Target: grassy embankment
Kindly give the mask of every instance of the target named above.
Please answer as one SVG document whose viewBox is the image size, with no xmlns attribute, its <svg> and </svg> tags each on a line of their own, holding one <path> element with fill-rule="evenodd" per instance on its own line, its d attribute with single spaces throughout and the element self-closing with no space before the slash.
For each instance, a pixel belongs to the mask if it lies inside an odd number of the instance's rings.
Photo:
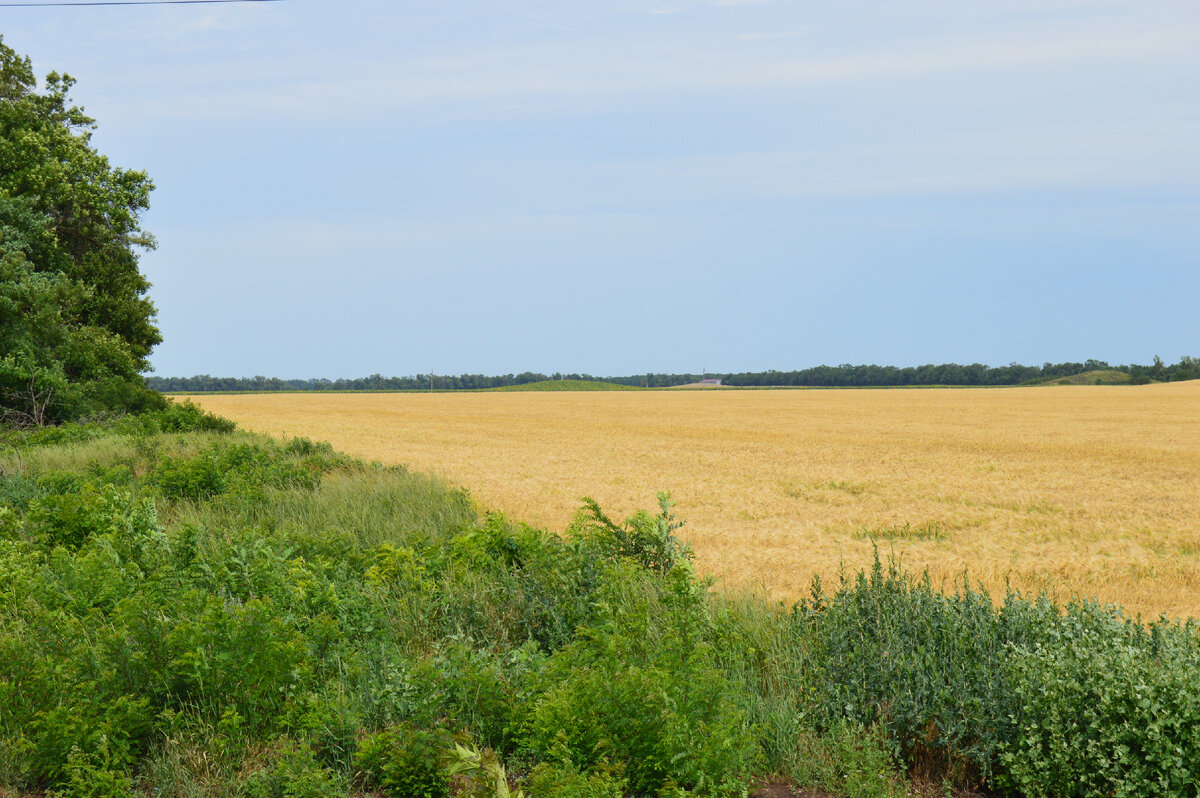
<svg viewBox="0 0 1200 798">
<path fill-rule="evenodd" d="M 608 382 L 587 380 L 546 380 L 535 382 L 487 389 L 488 392 L 527 392 L 584 391 L 627 391 L 646 390 L 639 387 Z"/>
<path fill-rule="evenodd" d="M 500 773 L 531 796 L 734 796 L 765 776 L 854 796 L 903 795 L 909 788 L 895 767 L 961 787 L 983 784 L 1027 795 L 1187 794 L 1200 778 L 1199 639 L 1194 625 L 1133 623 L 1114 609 L 1079 603 L 1063 608 L 1010 596 L 1002 607 L 967 586 L 948 596 L 892 567 L 878 566 L 793 607 L 718 595 L 697 578 L 667 503 L 617 524 L 589 504 L 562 537 L 475 510 L 467 496 L 426 475 L 359 462 L 306 439 L 276 440 L 230 430 L 217 419 L 179 408 L 113 425 L 52 429 L 8 440 L 0 469 L 0 789 L 86 796 L 162 795 L 275 797 L 501 795 Z"/>
<path fill-rule="evenodd" d="M 1048 378 L 1031 382 L 1030 385 L 1127 385 L 1131 383 L 1131 376 L 1125 372 L 1109 369 L 1102 369 L 1089 371 L 1067 377 L 1057 378 Z"/>
</svg>

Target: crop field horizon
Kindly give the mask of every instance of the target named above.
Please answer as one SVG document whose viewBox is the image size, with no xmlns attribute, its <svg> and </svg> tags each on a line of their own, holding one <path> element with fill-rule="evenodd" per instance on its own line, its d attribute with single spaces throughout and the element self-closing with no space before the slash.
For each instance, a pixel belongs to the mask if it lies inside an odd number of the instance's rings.
<svg viewBox="0 0 1200 798">
<path fill-rule="evenodd" d="M 373 394 L 251 394 L 190 396 L 197 404 L 258 432 L 326 440 L 350 454 L 432 472 L 468 489 L 483 507 L 561 532 L 588 495 L 615 518 L 654 505 L 657 490 L 670 490 L 699 566 L 732 588 L 750 588 L 785 602 L 805 596 L 815 573 L 828 583 L 871 562 L 875 545 L 883 556 L 894 552 L 949 591 L 964 571 L 1001 597 L 1008 582 L 1024 592 L 1043 591 L 1063 601 L 1075 595 L 1121 604 L 1133 614 L 1200 617 L 1200 381 L 1140 386 L 1086 386 L 982 389 Z"/>
</svg>

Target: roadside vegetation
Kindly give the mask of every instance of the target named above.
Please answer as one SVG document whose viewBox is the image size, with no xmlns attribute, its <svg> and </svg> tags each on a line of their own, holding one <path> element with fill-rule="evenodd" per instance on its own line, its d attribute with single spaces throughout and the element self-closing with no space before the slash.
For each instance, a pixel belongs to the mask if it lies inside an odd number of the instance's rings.
<svg viewBox="0 0 1200 798">
<path fill-rule="evenodd" d="M 789 605 L 721 594 L 697 577 L 667 496 L 656 509 L 616 522 L 591 500 L 561 536 L 476 509 L 468 496 L 422 474 L 360 462 L 306 439 L 275 440 L 235 431 L 223 420 L 175 403 L 170 408 L 103 424 L 69 425 L 9 434 L 0 466 L 0 783 L 9 791 L 75 796 L 503 795 L 556 796 L 737 796 L 768 780 L 826 789 L 836 795 L 902 795 L 924 784 L 933 794 L 976 787 L 1029 796 L 1187 794 L 1200 782 L 1199 634 L 1194 623 L 1132 621 L 1117 609 L 1084 602 L 1061 607 L 1012 594 L 997 603 L 964 579 L 952 595 L 886 561 Z"/>
</svg>

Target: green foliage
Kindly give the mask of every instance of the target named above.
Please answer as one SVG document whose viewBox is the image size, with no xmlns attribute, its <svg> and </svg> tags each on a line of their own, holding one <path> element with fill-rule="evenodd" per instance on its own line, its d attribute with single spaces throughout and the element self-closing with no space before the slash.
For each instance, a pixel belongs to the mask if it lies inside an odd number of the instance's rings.
<svg viewBox="0 0 1200 798">
<path fill-rule="evenodd" d="M 828 791 L 846 798 L 898 798 L 911 794 L 904 786 L 897 772 L 893 756 L 879 728 L 868 729 L 854 724 L 835 724 L 824 735 L 807 730 L 799 735 L 786 763 L 786 771 L 797 785 Z"/>
<path fill-rule="evenodd" d="M 524 794 L 520 789 L 513 792 L 510 788 L 507 771 L 500 758 L 493 749 L 479 749 L 473 746 L 456 742 L 448 755 L 448 773 L 452 776 L 464 777 L 466 783 L 465 798 L 524 798 Z"/>
<path fill-rule="evenodd" d="M 117 426 L 117 430 L 127 430 L 131 433 L 151 434 L 160 433 L 206 432 L 227 433 L 232 432 L 236 426 L 234 422 L 203 410 L 192 402 L 185 401 L 170 401 L 161 409 L 149 411 L 127 419 Z M 326 443 L 324 450 L 314 444 L 312 452 L 302 452 L 305 456 L 319 452 L 332 454 L 332 449 Z M 307 439 L 293 439 L 301 442 Z"/>
<path fill-rule="evenodd" d="M 197 456 L 164 457 L 155 467 L 152 478 L 167 499 L 201 501 L 229 492 L 243 499 L 257 499 L 268 489 L 293 489 L 314 490 L 322 475 L 332 469 L 338 462 L 331 453 L 316 448 L 308 455 L 298 454 L 311 449 L 290 444 L 286 446 L 225 442 L 214 445 Z"/>
<path fill-rule="evenodd" d="M 624 592 L 638 583 L 615 583 L 594 627 L 581 630 L 578 639 L 550 657 L 542 673 L 540 695 L 533 700 L 526 726 L 524 745 L 540 758 L 569 763 L 582 770 L 619 765 L 636 795 L 653 793 L 671 784 L 707 795 L 734 795 L 740 792 L 756 763 L 758 751 L 743 708 L 750 700 L 744 686 L 725 678 L 717 665 L 715 652 L 706 637 L 709 631 L 703 594 L 680 563 L 674 568 L 668 589 L 657 596 L 642 589 L 632 594 Z"/>
<path fill-rule="evenodd" d="M 110 410 L 142 410 L 163 405 L 161 398 L 142 387 L 136 360 L 116 333 L 79 321 L 88 292 L 62 273 L 47 274 L 38 272 L 22 253 L 5 253 L 0 239 L 0 354 L 0 423 L 15 427 L 35 427 Z"/>
<path fill-rule="evenodd" d="M 50 546 L 65 546 L 71 549 L 78 549 L 92 539 L 107 534 L 116 536 L 115 544 L 128 547 L 140 547 L 144 538 L 157 530 L 157 516 L 153 502 L 136 503 L 130 494 L 121 492 L 110 485 L 100 489 L 86 483 L 76 492 L 51 492 L 31 502 L 26 517 L 26 532 L 43 540 Z"/>
<path fill-rule="evenodd" d="M 236 428 L 233 422 L 206 412 L 191 402 L 166 401 L 163 407 L 132 415 L 125 415 L 87 423 L 64 423 L 58 426 L 29 429 L 11 438 L 9 443 L 19 448 L 26 448 L 84 441 L 110 439 L 114 436 L 126 436 L 153 441 L 161 433 L 178 433 L 199 432 L 230 433 Z"/>
<path fill-rule="evenodd" d="M 154 324 L 155 309 L 145 295 L 150 285 L 138 270 L 137 249 L 153 247 L 153 239 L 141 231 L 138 217 L 147 207 L 152 184 L 144 173 L 115 168 L 90 145 L 94 122 L 68 99 L 74 79 L 51 72 L 40 94 L 29 59 L 20 57 L 0 40 L 0 237 L 0 423 L 17 427 L 38 426 L 110 411 L 139 411 L 162 406 L 162 398 L 146 389 L 140 372 L 149 368 L 148 355 L 161 338 Z"/>
<path fill-rule="evenodd" d="M 989 787 L 1032 796 L 1190 794 L 1199 777 L 1200 633 L 1194 623 L 1136 623 L 1115 610 L 1081 602 L 1062 607 L 1013 595 L 998 605 L 963 579 L 952 594 L 883 562 L 792 608 L 713 594 L 695 574 L 665 494 L 658 511 L 615 522 L 589 501 L 566 537 L 474 511 L 467 495 L 422 475 L 360 464 L 306 439 L 279 442 L 235 432 L 185 404 L 152 413 L 35 431 L 0 460 L 0 790 L 97 796 L 139 793 L 280 796 L 346 794 L 352 784 L 391 795 L 503 792 L 605 798 L 621 795 L 744 795 L 755 774 L 787 774 L 799 785 L 850 795 L 900 795 L 899 766 L 959 787 Z M 453 782 L 438 756 L 456 750 Z"/>
<path fill-rule="evenodd" d="M 877 561 L 871 575 L 860 574 L 829 598 L 819 590 L 793 614 L 799 636 L 808 642 L 810 664 L 805 712 L 830 729 L 845 721 L 882 728 L 891 746 L 911 765 L 967 784 L 979 780 L 1034 796 L 1180 794 L 1200 782 L 1200 749 L 1192 731 L 1200 715 L 1200 700 L 1193 687 L 1200 670 L 1200 635 L 1194 623 L 1180 625 L 1161 621 L 1146 627 L 1110 607 L 1077 601 L 1060 609 L 1043 600 L 1032 602 L 1011 593 L 999 608 L 964 580 L 955 595 L 945 595 L 891 563 L 886 569 Z"/>
<path fill-rule="evenodd" d="M 529 777 L 529 788 L 531 796 L 555 796 L 555 798 L 622 798 L 626 794 L 627 780 L 614 773 L 602 770 L 594 772 L 582 772 L 570 762 L 541 762 L 534 768 Z"/>
<path fill-rule="evenodd" d="M 516 716 L 522 708 L 521 684 L 543 661 L 535 645 L 530 644 L 508 651 L 456 635 L 439 645 L 432 661 L 436 669 L 436 688 L 441 714 L 457 727 L 467 729 L 486 744 L 505 749 L 512 748 L 512 727 Z"/>
<path fill-rule="evenodd" d="M 308 746 L 284 739 L 272 752 L 265 766 L 253 771 L 246 776 L 242 786 L 246 798 L 327 798 L 332 795 L 345 794 L 346 786 L 336 774 L 320 764 Z"/>
<path fill-rule="evenodd" d="M 380 788 L 385 795 L 397 798 L 450 798 L 450 777 L 441 761 L 445 751 L 451 744 L 450 734 L 444 730 L 420 730 L 405 726 L 399 726 L 366 737 L 359 744 L 354 763 L 367 786 Z"/>
<path fill-rule="evenodd" d="M 224 492 L 228 485 L 225 472 L 220 462 L 220 457 L 217 451 L 213 450 L 205 456 L 194 458 L 167 458 L 156 467 L 156 479 L 158 486 L 166 497 L 176 499 L 185 498 L 197 501 L 210 498 Z"/>
<path fill-rule="evenodd" d="M 426 578 L 426 567 L 412 548 L 386 543 L 378 547 L 374 553 L 374 564 L 364 573 L 364 580 L 379 587 L 396 585 L 402 593 L 425 593 L 436 589 L 436 583 Z"/>
<path fill-rule="evenodd" d="M 943 540 L 949 537 L 949 531 L 943 523 L 936 521 L 930 521 L 914 526 L 909 521 L 871 527 L 864 527 L 856 532 L 855 536 L 860 538 L 892 540 Z"/>
<path fill-rule="evenodd" d="M 0 506 L 15 509 L 23 512 L 28 507 L 29 503 L 41 493 L 40 481 L 24 473 L 19 472 L 6 474 L 0 471 Z M 77 475 L 71 474 L 67 477 L 73 480 L 78 478 Z"/>
<path fill-rule="evenodd" d="M 684 524 L 676 522 L 669 494 L 660 492 L 658 498 L 660 511 L 657 516 L 642 510 L 619 525 L 605 515 L 595 500 L 589 497 L 582 498 L 583 507 L 568 532 L 598 545 L 611 556 L 631 558 L 645 568 L 662 573 L 670 572 L 678 563 L 691 559 L 691 549 L 674 534 Z"/>
<path fill-rule="evenodd" d="M 219 717 L 223 711 L 232 708 L 241 716 L 253 720 L 258 728 L 269 729 L 287 701 L 310 683 L 309 649 L 302 632 L 293 620 L 276 612 L 274 601 L 256 598 L 234 604 L 194 593 L 187 596 L 187 618 L 177 623 L 167 636 L 164 648 L 169 659 L 164 674 L 175 700 L 190 704 L 211 717 Z"/>
<path fill-rule="evenodd" d="M 1178 638 L 1177 629 L 1161 623 L 1146 629 L 1132 627 L 1120 616 L 1090 604 L 1070 607 L 1059 637 L 1021 650 L 1012 667 L 1012 690 L 1025 697 L 1011 716 L 998 755 L 1003 772 L 997 782 L 1034 797 L 1069 793 L 1087 796 L 1183 795 L 1200 787 L 1200 698 L 1196 694 L 1194 679 L 1200 665 L 1196 641 Z"/>
<path fill-rule="evenodd" d="M 102 739 L 97 754 L 88 754 L 77 747 L 73 747 L 68 756 L 66 766 L 66 780 L 61 789 L 49 793 L 50 798 L 131 798 L 135 795 L 132 778 L 124 768 L 115 767 L 107 750 L 106 740 Z"/>
</svg>

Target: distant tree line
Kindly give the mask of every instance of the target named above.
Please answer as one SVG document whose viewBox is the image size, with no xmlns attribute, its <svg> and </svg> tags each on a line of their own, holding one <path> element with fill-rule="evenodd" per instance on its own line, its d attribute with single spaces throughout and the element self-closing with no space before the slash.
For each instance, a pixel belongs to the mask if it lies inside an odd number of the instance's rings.
<svg viewBox="0 0 1200 798">
<path fill-rule="evenodd" d="M 791 372 L 753 372 L 725 375 L 722 382 L 729 385 L 748 386 L 858 387 L 893 387 L 942 385 L 965 386 L 1000 386 L 1051 381 L 1093 371 L 1108 370 L 1129 374 L 1133 383 L 1188 380 L 1200 378 L 1200 360 L 1185 356 L 1175 365 L 1167 366 L 1156 355 L 1153 365 L 1111 365 L 1106 362 L 1092 359 L 1083 362 L 1045 363 L 1041 366 L 1027 366 L 1013 363 L 1006 366 L 992 367 L 977 363 L 967 365 L 949 364 L 903 367 L 843 364 L 838 366 L 822 366 Z"/>
<path fill-rule="evenodd" d="M 387 377 L 377 374 L 359 378 L 341 378 L 332 380 L 323 378 L 293 379 L 259 376 L 246 378 L 199 375 L 192 377 L 148 377 L 148 383 L 153 389 L 163 392 L 249 391 L 261 392 L 276 391 L 377 391 L 400 390 L 479 390 L 525 384 L 553 379 L 596 380 L 600 378 L 584 374 L 547 374 L 524 372 L 525 373 L 491 376 L 479 374 L 445 375 L 418 374 L 414 376 L 397 376 Z"/>
<path fill-rule="evenodd" d="M 837 366 L 824 365 L 797 371 L 776 371 L 711 374 L 678 374 L 656 373 L 601 378 L 588 374 L 546 374 L 531 372 L 491 376 L 478 374 L 385 377 L 379 374 L 350 379 L 285 379 L 261 376 L 246 378 L 199 375 L 192 377 L 148 377 L 147 386 L 161 392 L 280 391 L 480 390 L 551 380 L 596 380 L 643 387 L 668 387 L 696 382 L 704 378 L 720 378 L 725 385 L 751 387 L 893 387 L 942 385 L 957 386 L 1004 386 L 1051 381 L 1101 369 L 1128 373 L 1133 383 L 1200 379 L 1200 358 L 1184 357 L 1176 364 L 1167 365 L 1157 355 L 1151 365 L 1113 365 L 1097 360 L 1028 366 L 1016 364 L 994 367 L 978 364 L 948 364 L 905 367 L 842 364 Z"/>
</svg>

